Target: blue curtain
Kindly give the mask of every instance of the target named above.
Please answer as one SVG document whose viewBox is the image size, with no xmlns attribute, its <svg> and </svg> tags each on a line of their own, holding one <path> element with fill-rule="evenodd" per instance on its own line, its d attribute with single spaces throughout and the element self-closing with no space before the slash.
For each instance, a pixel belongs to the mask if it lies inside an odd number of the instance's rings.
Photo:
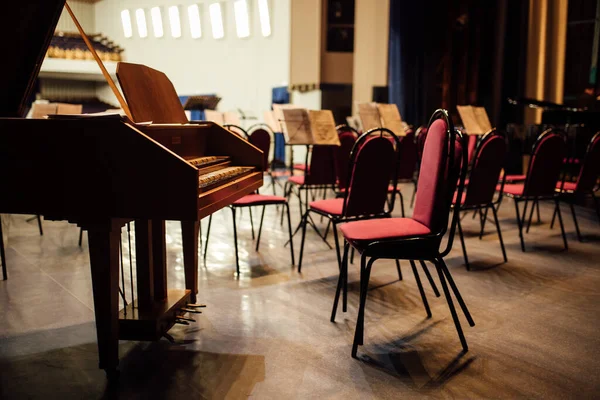
<svg viewBox="0 0 600 400">
<path fill-rule="evenodd" d="M 285 142 L 283 134 L 279 132 L 275 132 L 274 155 L 274 159 L 284 164 L 285 164 Z M 272 104 L 286 104 L 290 102 L 290 95 L 287 87 L 276 87 L 272 89 Z"/>
</svg>

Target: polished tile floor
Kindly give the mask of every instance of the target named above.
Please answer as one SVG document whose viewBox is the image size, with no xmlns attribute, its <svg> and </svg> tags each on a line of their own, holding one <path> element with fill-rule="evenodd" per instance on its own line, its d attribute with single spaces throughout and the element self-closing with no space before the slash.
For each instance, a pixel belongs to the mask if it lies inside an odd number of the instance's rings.
<svg viewBox="0 0 600 400">
<path fill-rule="evenodd" d="M 509 260 L 504 265 L 492 223 L 482 241 L 477 238 L 478 223 L 469 216 L 463 220 L 473 272 L 465 271 L 459 245 L 448 255 L 448 264 L 477 324 L 470 329 L 462 319 L 470 351 L 463 355 L 446 302 L 425 286 L 434 317 L 427 320 L 409 265 L 403 261 L 404 280 L 399 282 L 393 262 L 379 261 L 374 265 L 366 313 L 365 346 L 359 348 L 360 361 L 350 357 L 358 297 L 358 265 L 350 268 L 349 312 L 338 314 L 337 323 L 328 322 L 338 273 L 335 254 L 309 230 L 302 275 L 290 266 L 286 227 L 280 227 L 273 207 L 267 210 L 260 253 L 254 251 L 247 210 L 238 225 L 242 276 L 236 279 L 230 211 L 224 210 L 214 216 L 208 256 L 200 268 L 200 300 L 209 306 L 193 325 L 173 328 L 176 345 L 163 340 L 155 343 L 120 342 L 121 378 L 118 387 L 107 386 L 103 371 L 98 370 L 87 242 L 82 248 L 77 247 L 78 227 L 61 222 L 44 222 L 45 236 L 39 236 L 35 222 L 27 222 L 28 215 L 4 218 L 9 224 L 6 246 L 10 279 L 0 283 L 0 399 L 175 398 L 344 398 L 599 398 L 600 390 L 600 226 L 587 210 L 580 209 L 582 229 L 587 238 L 583 244 L 576 241 L 570 215 L 564 215 L 571 248 L 563 252 L 559 229 L 549 230 L 550 207 L 542 207 L 542 224 L 533 226 L 527 237 L 527 253 L 520 252 L 512 201 L 503 203 L 500 214 Z M 179 223 L 168 223 L 169 286 L 184 287 Z M 126 229 L 123 234 L 125 268 L 130 267 Z M 298 223 L 297 203 L 292 203 L 292 219 Z M 300 235 L 295 240 L 298 254 Z"/>
</svg>

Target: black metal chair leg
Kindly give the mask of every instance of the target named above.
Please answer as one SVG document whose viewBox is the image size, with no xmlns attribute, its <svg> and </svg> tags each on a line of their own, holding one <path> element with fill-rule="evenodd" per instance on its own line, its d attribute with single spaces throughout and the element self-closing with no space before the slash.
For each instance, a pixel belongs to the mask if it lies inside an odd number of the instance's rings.
<svg viewBox="0 0 600 400">
<path fill-rule="evenodd" d="M 536 206 L 537 203 L 538 205 L 538 201 L 536 198 L 533 203 L 531 208 L 527 226 L 526 231 L 526 233 L 529 233 L 530 228 L 533 217 L 533 214 L 535 210 Z M 526 216 L 524 212 L 524 217 Z"/>
<path fill-rule="evenodd" d="M 298 271 L 300 274 L 302 265 L 303 257 L 303 253 L 305 241 L 306 231 L 306 226 L 308 222 L 308 216 L 309 210 L 307 210 L 301 220 L 302 228 L 302 235 L 300 252 L 298 266 Z"/>
<path fill-rule="evenodd" d="M 83 233 L 83 228 L 80 228 L 78 244 L 79 247 L 82 247 Z"/>
<path fill-rule="evenodd" d="M 332 220 L 330 219 L 328 219 L 328 223 L 326 227 L 326 229 L 323 236 L 323 240 L 327 241 L 326 240 L 330 229 L 331 223 L 332 225 Z"/>
<path fill-rule="evenodd" d="M 479 238 L 481 240 L 483 236 L 484 232 L 485 224 L 487 220 L 488 210 L 489 212 L 489 206 L 486 206 L 485 211 L 483 214 L 482 218 L 480 220 L 480 224 L 481 226 Z"/>
<path fill-rule="evenodd" d="M 599 198 L 595 196 L 594 192 L 591 193 L 591 194 L 594 201 L 597 215 L 599 223 L 600 223 L 600 200 Z"/>
<path fill-rule="evenodd" d="M 335 318 L 336 316 L 339 299 L 342 289 L 344 285 L 345 275 L 347 274 L 348 254 L 349 248 L 349 244 L 345 242 L 344 249 L 344 253 L 342 263 L 342 267 L 339 275 L 338 282 L 336 290 L 330 321 L 335 323 Z M 344 312 L 346 311 L 344 308 Z"/>
<path fill-rule="evenodd" d="M 356 325 L 354 341 L 352 348 L 352 357 L 356 358 L 358 345 L 363 345 L 364 341 L 364 314 L 368 289 L 368 284 L 370 277 L 371 267 L 375 259 L 371 258 L 365 268 L 361 268 L 360 297 L 359 311 Z M 361 266 L 365 265 L 366 257 L 364 253 L 361 259 Z"/>
<path fill-rule="evenodd" d="M 525 252 L 525 247 L 522 229 L 523 229 L 522 222 L 519 213 L 518 203 L 516 199 L 515 199 L 514 203 L 515 205 L 517 222 L 518 226 L 520 241 L 522 251 Z M 525 207 L 524 216 L 527 206 L 527 202 L 525 202 Z"/>
<path fill-rule="evenodd" d="M 260 243 L 262 229 L 263 223 L 266 207 L 267 206 L 263 205 L 261 216 L 261 218 L 259 228 L 257 239 L 256 247 L 256 251 L 258 252 Z"/>
<path fill-rule="evenodd" d="M 493 205 L 491 206 L 493 213 L 494 219 L 496 226 L 500 244 L 503 256 L 504 262 L 508 261 L 502 236 L 499 221 L 497 216 L 497 212 L 494 206 Z"/>
<path fill-rule="evenodd" d="M 3 280 L 7 280 L 8 276 L 6 263 L 5 250 L 3 236 L 3 230 L 1 216 L 0 219 L 0 260 L 2 264 Z"/>
<path fill-rule="evenodd" d="M 206 234 L 206 238 L 204 248 L 204 252 L 203 256 L 204 260 L 206 260 L 207 254 L 207 250 L 209 241 L 209 237 L 211 228 L 212 218 L 213 215 L 211 213 L 209 216 L 208 226 Z"/>
<path fill-rule="evenodd" d="M 354 246 L 351 251 L 350 263 L 353 264 L 354 264 L 354 255 L 355 251 Z"/>
<path fill-rule="evenodd" d="M 563 238 L 564 246 L 565 250 L 568 250 L 568 246 L 566 234 L 564 228 L 560 207 L 560 203 L 558 199 L 555 199 L 556 208 L 558 216 L 559 224 L 561 229 L 561 233 Z"/>
<path fill-rule="evenodd" d="M 438 273 L 441 284 L 452 316 L 462 347 L 465 352 L 469 351 L 468 350 L 468 346 L 462 330 L 462 328 L 457 314 L 450 294 L 444 277 L 444 273 L 438 259 L 436 261 L 436 269 Z"/>
<path fill-rule="evenodd" d="M 252 240 L 255 240 L 255 234 L 253 220 L 252 207 L 248 207 L 249 211 L 249 213 L 251 228 Z"/>
<path fill-rule="evenodd" d="M 293 246 L 293 241 L 292 228 L 290 215 L 289 204 L 285 202 L 285 208 L 287 213 L 288 227 L 289 236 L 290 252 L 291 256 L 292 266 L 295 265 L 295 258 Z"/>
<path fill-rule="evenodd" d="M 333 227 L 332 231 L 334 236 L 336 250 L 336 254 L 338 263 L 338 267 L 340 270 L 341 266 L 341 258 L 339 242 L 337 229 L 337 225 L 335 221 L 332 221 L 332 225 Z"/>
<path fill-rule="evenodd" d="M 460 293 L 444 260 L 441 257 L 438 261 L 443 272 L 448 281 L 453 292 L 466 318 L 468 322 L 471 327 L 475 325 L 475 323 Z"/>
<path fill-rule="evenodd" d="M 425 273 L 428 280 L 436 297 L 440 297 L 440 293 L 433 279 L 431 274 L 424 261 L 423 260 L 419 260 L 422 268 Z"/>
<path fill-rule="evenodd" d="M 231 207 L 233 224 L 234 240 L 235 253 L 236 263 L 236 271 L 238 278 L 240 273 L 239 265 L 238 244 L 237 236 L 236 217 L 236 209 L 233 207 Z"/>
<path fill-rule="evenodd" d="M 426 312 L 428 318 L 431 318 L 432 314 L 428 303 L 427 298 L 422 285 L 418 271 L 415 264 L 414 260 L 410 260 L 411 267 L 416 280 L 421 297 L 425 308 Z"/>
<path fill-rule="evenodd" d="M 402 281 L 403 279 L 403 277 L 401 269 L 400 261 L 397 259 L 394 261 L 396 262 L 396 266 L 399 279 L 399 281 Z"/>
<path fill-rule="evenodd" d="M 569 202 L 575 227 L 578 240 L 581 242 L 583 241 L 582 238 L 578 224 L 575 209 L 573 202 Z"/>
<path fill-rule="evenodd" d="M 43 228 L 42 224 L 41 215 L 37 215 L 37 219 L 39 231 L 41 236 L 43 236 Z"/>
<path fill-rule="evenodd" d="M 458 231 L 462 249 L 464 259 L 466 268 L 469 272 L 470 270 L 470 265 L 468 259 L 464 237 L 460 220 L 460 218 L 458 218 L 457 227 L 458 225 Z"/>
<path fill-rule="evenodd" d="M 539 223 L 543 222 L 541 221 L 540 208 L 539 201 L 536 201 L 536 211 L 538 223 Z"/>
<path fill-rule="evenodd" d="M 413 208 L 415 199 L 416 198 L 417 188 L 417 180 L 413 180 L 414 189 L 412 194 L 411 199 L 410 207 Z"/>
<path fill-rule="evenodd" d="M 405 209 L 403 196 L 401 192 L 399 190 L 398 192 L 400 200 L 401 210 L 402 216 L 404 219 L 405 215 Z"/>
<path fill-rule="evenodd" d="M 553 229 L 555 221 L 555 219 L 557 214 L 556 209 L 555 207 L 551 221 L 550 228 L 551 229 Z"/>
</svg>

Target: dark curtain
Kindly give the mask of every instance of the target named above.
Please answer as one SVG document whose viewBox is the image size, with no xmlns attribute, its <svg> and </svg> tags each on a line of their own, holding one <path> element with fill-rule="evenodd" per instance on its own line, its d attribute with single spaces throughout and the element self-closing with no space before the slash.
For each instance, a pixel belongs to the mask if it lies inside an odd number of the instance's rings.
<svg viewBox="0 0 600 400">
<path fill-rule="evenodd" d="M 456 105 L 471 104 L 486 107 L 493 125 L 504 126 L 511 113 L 505 96 L 521 96 L 524 89 L 524 66 L 526 62 L 523 52 L 526 46 L 527 2 L 520 0 L 500 0 L 493 2 L 484 2 L 473 0 L 449 0 L 445 1 L 427 0 L 412 2 L 400 0 L 390 0 L 389 66 L 389 101 L 397 104 L 404 120 L 413 125 L 426 124 L 430 115 L 438 108 L 446 108 L 456 118 Z"/>
</svg>

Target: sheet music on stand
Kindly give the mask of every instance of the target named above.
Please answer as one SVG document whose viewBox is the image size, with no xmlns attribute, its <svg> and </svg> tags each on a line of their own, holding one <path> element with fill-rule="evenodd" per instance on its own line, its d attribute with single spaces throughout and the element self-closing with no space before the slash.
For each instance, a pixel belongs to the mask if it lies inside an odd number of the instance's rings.
<svg viewBox="0 0 600 400">
<path fill-rule="evenodd" d="M 284 136 L 287 144 L 294 145 L 332 145 L 339 146 L 340 144 L 332 112 L 329 110 L 309 110 L 301 108 L 282 108 L 281 110 L 283 117 Z"/>
<path fill-rule="evenodd" d="M 482 135 L 492 130 L 492 127 L 486 111 L 484 107 L 466 106 L 457 106 L 457 109 L 463 124 L 468 134 L 477 135 Z"/>
<path fill-rule="evenodd" d="M 283 110 L 286 109 L 294 109 L 299 108 L 292 104 L 273 104 L 273 111 L 275 122 L 279 128 L 274 131 L 284 133 L 284 136 L 287 135 L 286 127 L 284 123 L 283 124 L 284 119 Z"/>
<path fill-rule="evenodd" d="M 395 133 L 398 136 L 405 136 L 406 133 L 404 127 L 401 116 L 396 104 L 387 104 L 370 102 L 372 103 L 358 103 L 358 111 L 364 132 L 371 129 L 383 127 L 388 129 Z"/>
<path fill-rule="evenodd" d="M 227 124 L 240 125 L 240 118 L 237 112 L 232 111 L 228 112 L 222 112 L 211 110 L 205 110 L 205 120 L 213 122 L 218 124 L 222 126 Z"/>
<path fill-rule="evenodd" d="M 201 110 L 199 111 L 208 110 L 215 110 L 217 106 L 221 99 L 220 97 L 216 96 L 209 96 L 203 95 L 201 96 L 189 96 L 183 106 L 184 110 Z"/>
<path fill-rule="evenodd" d="M 264 111 L 263 114 L 264 123 L 274 132 L 281 132 L 281 127 L 276 118 L 275 115 L 274 111 Z"/>
</svg>

